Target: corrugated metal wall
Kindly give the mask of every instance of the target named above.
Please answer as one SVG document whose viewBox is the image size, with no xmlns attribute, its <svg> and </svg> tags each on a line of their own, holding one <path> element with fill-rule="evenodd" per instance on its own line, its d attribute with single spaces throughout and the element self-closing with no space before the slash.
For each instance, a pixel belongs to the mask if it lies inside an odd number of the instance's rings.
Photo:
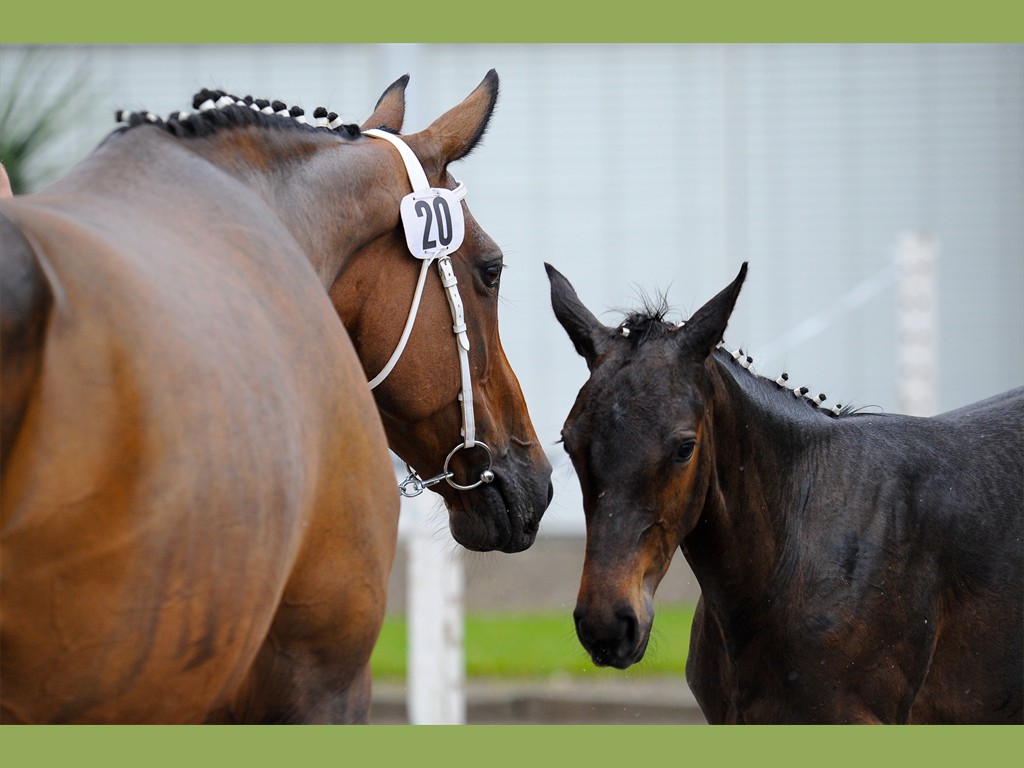
<svg viewBox="0 0 1024 768">
<path fill-rule="evenodd" d="M 608 309 L 635 305 L 639 289 L 665 291 L 684 317 L 731 280 L 743 259 L 752 267 L 725 340 L 750 351 L 760 372 L 776 376 L 784 367 L 797 380 L 837 400 L 898 411 L 894 287 L 883 290 L 822 334 L 767 360 L 758 358 L 801 320 L 831 309 L 852 286 L 886 268 L 903 231 L 925 231 L 939 240 L 939 408 L 949 409 L 1024 383 L 1024 46 L 822 45 L 451 45 L 58 47 L 44 52 L 64 70 L 88 69 L 96 94 L 92 109 L 67 119 L 68 138 L 52 158 L 57 162 L 77 161 L 111 129 L 114 108 L 146 108 L 162 113 L 187 107 L 193 90 L 207 86 L 275 98 L 310 108 L 322 104 L 357 122 L 367 116 L 384 87 L 406 71 L 412 75 L 407 130 L 417 130 L 468 94 L 491 66 L 501 75 L 502 97 L 484 145 L 454 171 L 469 185 L 469 203 L 479 221 L 506 251 L 501 332 L 507 352 L 523 383 L 539 433 L 559 466 L 564 463 L 557 434 L 587 370 L 552 317 L 542 263 L 549 260 L 572 280 L 584 301 L 610 324 L 618 320 Z M 581 518 L 575 477 L 566 466 L 556 471 L 556 498 L 546 526 L 578 528 Z M 6 87 L 25 49 L 0 48 L 0 89 Z"/>
</svg>

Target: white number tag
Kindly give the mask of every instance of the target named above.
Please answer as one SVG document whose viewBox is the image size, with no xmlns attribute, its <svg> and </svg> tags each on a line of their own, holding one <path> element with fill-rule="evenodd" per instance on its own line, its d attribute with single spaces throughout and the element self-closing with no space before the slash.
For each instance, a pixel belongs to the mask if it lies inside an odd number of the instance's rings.
<svg viewBox="0 0 1024 768">
<path fill-rule="evenodd" d="M 454 252 L 462 245 L 465 232 L 465 222 L 461 203 L 452 190 L 440 188 L 432 188 L 409 194 L 401 200 L 400 211 L 408 247 L 413 256 L 420 259 L 430 259 Z"/>
</svg>

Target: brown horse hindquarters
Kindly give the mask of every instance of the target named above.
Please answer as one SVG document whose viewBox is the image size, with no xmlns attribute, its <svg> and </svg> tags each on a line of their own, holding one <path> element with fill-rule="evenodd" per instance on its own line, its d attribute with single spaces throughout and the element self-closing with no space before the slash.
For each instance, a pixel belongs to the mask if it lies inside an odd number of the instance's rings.
<svg viewBox="0 0 1024 768">
<path fill-rule="evenodd" d="M 356 356 L 307 261 L 287 235 L 238 207 L 231 219 L 252 225 L 218 235 L 223 219 L 174 221 L 174 200 L 168 200 L 164 220 L 147 219 L 126 199 L 104 203 L 78 195 L 77 201 L 19 198 L 4 205 L 46 262 L 55 298 L 45 337 L 41 369 L 3 471 L 0 641 L 4 722 L 200 722 L 208 719 L 298 721 L 365 720 L 368 659 L 383 617 L 387 578 L 395 547 L 398 505 L 385 439 Z"/>
</svg>

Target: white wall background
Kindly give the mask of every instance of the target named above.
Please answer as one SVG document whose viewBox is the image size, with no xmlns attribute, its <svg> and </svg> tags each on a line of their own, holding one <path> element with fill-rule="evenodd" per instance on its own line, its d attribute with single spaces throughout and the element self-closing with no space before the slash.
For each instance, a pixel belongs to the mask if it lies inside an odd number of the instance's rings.
<svg viewBox="0 0 1024 768">
<path fill-rule="evenodd" d="M 65 117 L 66 136 L 47 160 L 63 168 L 85 156 L 112 127 L 115 108 L 146 109 L 162 114 L 190 106 L 192 92 L 207 86 L 337 111 L 353 123 L 364 119 L 385 87 L 404 72 L 411 74 L 407 131 L 418 130 L 466 96 L 492 66 L 501 76 L 501 97 L 484 145 L 454 171 L 469 187 L 468 202 L 478 220 L 505 250 L 508 269 L 503 278 L 502 335 L 507 354 L 520 377 L 539 433 L 556 465 L 556 496 L 541 533 L 582 529 L 578 488 L 556 440 L 586 370 L 551 314 L 543 262 L 548 260 L 569 277 L 586 303 L 611 325 L 617 322 L 616 308 L 635 306 L 639 290 L 665 290 L 682 319 L 729 282 L 745 259 L 751 269 L 725 341 L 750 351 L 761 373 L 790 372 L 795 382 L 829 394 L 829 400 L 898 410 L 895 287 L 887 288 L 814 338 L 765 360 L 760 355 L 805 318 L 830 310 L 850 288 L 890 265 L 897 239 L 906 231 L 928 232 L 939 241 L 939 410 L 945 410 L 1024 384 L 1024 45 L 601 45 L 59 46 L 42 50 L 54 69 L 40 85 L 41 102 L 73 71 L 86 71 L 93 96 L 90 107 Z M 28 48 L 3 45 L 0 49 L 0 109 L 8 97 L 11 80 Z"/>
</svg>

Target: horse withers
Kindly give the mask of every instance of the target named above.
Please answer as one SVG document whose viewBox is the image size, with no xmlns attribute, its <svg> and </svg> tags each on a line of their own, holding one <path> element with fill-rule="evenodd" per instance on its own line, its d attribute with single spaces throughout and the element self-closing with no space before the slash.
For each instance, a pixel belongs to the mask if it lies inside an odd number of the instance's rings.
<svg viewBox="0 0 1024 768">
<path fill-rule="evenodd" d="M 934 418 L 852 413 L 845 407 L 825 408 L 824 396 L 752 373 L 749 355 L 727 351 L 720 342 L 747 271 L 745 264 L 736 280 L 683 324 L 667 323 L 663 305 L 632 313 L 616 328 L 606 327 L 582 304 L 567 279 L 548 265 L 554 313 L 591 371 L 564 425 L 563 439 L 581 483 L 587 528 L 586 556 L 575 615 L 578 637 L 596 664 L 626 668 L 643 657 L 654 617 L 653 595 L 676 549 L 681 549 L 701 586 L 686 668 L 687 679 L 709 723 L 1021 723 L 1024 679 L 1024 582 L 1024 390 L 1019 389 Z"/>
</svg>

